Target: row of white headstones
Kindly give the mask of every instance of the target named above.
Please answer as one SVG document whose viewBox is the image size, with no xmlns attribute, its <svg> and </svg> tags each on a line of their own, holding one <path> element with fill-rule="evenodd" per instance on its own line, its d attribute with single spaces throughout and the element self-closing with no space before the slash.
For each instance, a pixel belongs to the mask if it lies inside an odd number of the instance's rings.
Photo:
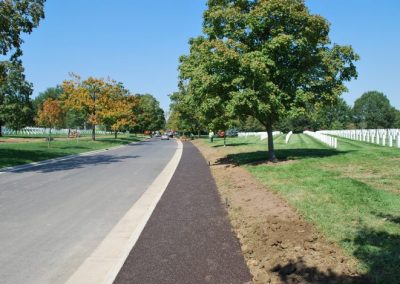
<svg viewBox="0 0 400 284">
<path fill-rule="evenodd" d="M 2 127 L 2 133 L 5 135 L 17 135 L 15 134 L 26 136 L 36 136 L 45 135 L 49 134 L 50 129 L 48 128 L 32 127 L 26 127 L 18 131 L 4 127 Z M 54 134 L 67 135 L 69 130 L 67 129 L 52 129 L 51 131 L 53 135 Z M 78 130 L 78 132 L 82 135 L 87 135 L 91 134 L 92 130 Z M 98 134 L 106 134 L 106 132 L 104 131 L 96 130 L 97 135 Z"/>
<path fill-rule="evenodd" d="M 337 149 L 338 145 L 338 142 L 336 137 L 333 137 L 324 133 L 320 132 L 304 131 L 303 133 L 316 139 L 327 145 L 332 148 Z"/>
<path fill-rule="evenodd" d="M 400 129 L 357 129 L 355 130 L 331 130 L 319 131 L 317 132 L 325 135 L 329 135 L 341 137 L 353 140 L 385 146 L 392 147 L 396 146 L 400 149 Z"/>
<path fill-rule="evenodd" d="M 268 133 L 266 132 L 238 132 L 238 137 L 252 137 L 256 136 L 260 137 L 260 140 L 264 140 L 264 139 L 268 138 Z M 273 133 L 273 137 L 274 136 L 282 134 L 282 132 L 278 131 L 274 131 Z"/>
</svg>

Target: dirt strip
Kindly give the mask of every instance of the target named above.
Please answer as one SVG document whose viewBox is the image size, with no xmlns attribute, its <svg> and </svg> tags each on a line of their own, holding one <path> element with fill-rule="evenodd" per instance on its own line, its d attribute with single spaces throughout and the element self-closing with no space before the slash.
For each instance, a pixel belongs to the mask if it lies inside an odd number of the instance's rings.
<svg viewBox="0 0 400 284">
<path fill-rule="evenodd" d="M 114 283 L 245 283 L 251 281 L 251 276 L 240 249 L 239 243 L 233 232 L 208 166 L 206 162 L 198 150 L 190 142 L 184 142 L 183 156 L 175 174 L 147 224 L 135 246 L 128 257 Z"/>
<path fill-rule="evenodd" d="M 226 154 L 231 150 L 227 148 L 215 148 L 204 145 L 202 141 L 197 140 L 195 144 L 200 150 L 207 161 L 210 161 L 212 171 L 222 198 L 229 204 L 228 211 L 231 222 L 240 241 L 242 250 L 249 268 L 253 276 L 253 283 L 370 283 L 367 279 L 359 276 L 356 269 L 357 265 L 355 260 L 345 255 L 338 246 L 328 241 L 320 234 L 316 230 L 313 225 L 305 221 L 297 211 L 288 205 L 286 201 L 260 183 L 245 169 L 229 162 L 226 158 Z"/>
</svg>

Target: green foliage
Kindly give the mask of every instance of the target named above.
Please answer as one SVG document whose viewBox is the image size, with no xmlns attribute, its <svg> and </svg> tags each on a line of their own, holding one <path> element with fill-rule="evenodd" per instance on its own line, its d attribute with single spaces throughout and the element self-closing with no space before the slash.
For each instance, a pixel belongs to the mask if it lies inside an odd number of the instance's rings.
<svg viewBox="0 0 400 284">
<path fill-rule="evenodd" d="M 265 128 L 258 120 L 251 116 L 247 116 L 239 121 L 238 129 L 241 131 L 246 132 L 260 132 L 265 130 Z"/>
<path fill-rule="evenodd" d="M 85 117 L 84 113 L 73 109 L 71 109 L 66 112 L 65 123 L 65 127 L 69 129 L 72 128 L 83 128 L 86 120 Z"/>
<path fill-rule="evenodd" d="M 180 73 L 181 83 L 187 88 L 207 120 L 222 118 L 223 122 L 230 118 L 253 116 L 271 133 L 273 125 L 283 117 L 305 113 L 311 108 L 316 109 L 336 101 L 345 90 L 344 81 L 348 81 L 357 76 L 354 61 L 359 59 L 350 46 L 341 46 L 331 43 L 329 39 L 329 23 L 319 15 L 311 15 L 303 0 L 263 0 L 259 1 L 241 0 L 231 0 L 223 1 L 209 0 L 207 9 L 204 15 L 204 36 L 190 40 L 190 55 L 181 57 Z M 271 134 L 268 142 L 270 159 L 275 159 Z"/>
<path fill-rule="evenodd" d="M 40 108 L 41 110 L 43 104 L 46 100 L 50 98 L 54 100 L 59 100 L 61 97 L 63 93 L 63 88 L 59 85 L 55 87 L 50 87 L 45 90 L 44 92 L 40 92 L 33 100 L 33 106 L 36 114 Z"/>
<path fill-rule="evenodd" d="M 0 86 L 0 125 L 4 123 L 8 127 L 15 130 L 19 130 L 29 124 L 33 121 L 33 108 L 30 100 L 30 96 L 32 93 L 32 84 L 27 82 L 23 73 L 24 69 L 20 61 L 15 61 L 6 63 L 6 75 L 5 80 Z"/>
<path fill-rule="evenodd" d="M 136 115 L 137 119 L 137 123 L 133 130 L 142 133 L 147 130 L 150 131 L 156 131 L 164 128 L 166 123 L 163 109 L 160 107 L 159 103 L 156 98 L 149 94 L 142 95 L 138 94 L 138 103 L 134 111 Z"/>
<path fill-rule="evenodd" d="M 44 6 L 45 0 L 5 0 L 0 2 L 0 54 L 5 55 L 11 50 L 15 49 L 17 58 L 21 53 L 20 47 L 23 42 L 21 38 L 21 33 L 31 33 L 33 29 L 37 27 L 41 19 L 44 19 Z"/>
<path fill-rule="evenodd" d="M 320 110 L 318 115 L 317 120 L 321 122 L 321 126 L 320 129 L 346 129 L 348 125 L 352 120 L 352 111 L 350 106 L 340 97 L 335 103 L 326 105 Z"/>
<path fill-rule="evenodd" d="M 323 129 L 347 129 L 352 120 L 352 114 L 351 109 L 343 99 L 339 98 L 338 100 L 332 103 L 316 107 L 308 107 L 308 112 L 295 113 L 280 119 L 276 128 L 284 132 L 294 131 L 296 133 L 302 132 L 305 130 L 311 130 L 315 131 Z"/>
<path fill-rule="evenodd" d="M 167 123 L 167 127 L 174 130 L 189 131 L 195 133 L 206 129 L 204 122 L 204 118 L 193 100 L 193 96 L 187 96 L 184 90 L 183 91 L 174 93 L 170 95 L 171 104 L 170 105 L 170 109 L 171 113 Z"/>
<path fill-rule="evenodd" d="M 390 102 L 384 94 L 380 92 L 374 91 L 370 91 L 363 94 L 360 98 L 355 101 L 353 109 L 354 120 L 359 128 L 391 128 L 395 126 L 396 118 L 396 112 L 395 108 L 391 106 Z"/>
<path fill-rule="evenodd" d="M 400 111 L 398 110 L 396 110 L 396 117 L 394 125 L 394 128 L 396 128 L 400 129 Z"/>
<path fill-rule="evenodd" d="M 24 41 L 20 38 L 22 33 L 31 33 L 34 28 L 37 27 L 41 19 L 44 18 L 44 4 L 45 0 L 4 0 L 0 2 L 0 55 L 6 56 L 11 52 L 10 61 L 0 61 L 0 137 L 1 135 L 1 126 L 5 123 L 7 126 L 16 130 L 23 128 L 28 123 L 32 121 L 33 117 L 32 106 L 29 97 L 32 92 L 32 86 L 24 79 L 22 63 L 18 58 L 22 55 L 21 45 Z"/>
</svg>

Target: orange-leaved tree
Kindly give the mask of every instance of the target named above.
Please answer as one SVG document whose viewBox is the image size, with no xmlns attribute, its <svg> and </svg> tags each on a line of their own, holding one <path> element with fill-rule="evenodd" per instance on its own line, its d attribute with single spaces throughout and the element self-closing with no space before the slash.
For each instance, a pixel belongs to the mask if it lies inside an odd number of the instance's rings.
<svg viewBox="0 0 400 284">
<path fill-rule="evenodd" d="M 114 132 L 116 138 L 119 131 L 127 130 L 134 127 L 136 123 L 136 117 L 134 111 L 136 104 L 137 106 L 138 101 L 136 96 L 129 95 L 129 92 L 124 87 L 121 83 L 117 83 L 114 81 L 109 83 L 109 90 L 101 99 L 101 108 L 98 113 L 101 118 L 102 122 Z"/>
<path fill-rule="evenodd" d="M 90 77 L 82 82 L 81 77 L 75 74 L 71 74 L 72 79 L 63 81 L 63 88 L 64 92 L 62 98 L 67 109 L 73 109 L 83 113 L 87 122 L 89 122 L 92 126 L 92 140 L 96 140 L 95 131 L 96 125 L 102 122 L 98 112 L 102 107 L 104 101 L 103 97 L 107 97 L 110 90 L 110 86 L 111 84 L 102 79 Z"/>
<path fill-rule="evenodd" d="M 39 111 L 36 120 L 38 124 L 38 125 L 43 126 L 47 128 L 49 128 L 48 147 L 50 147 L 51 136 L 51 132 L 52 128 L 62 125 L 64 121 L 65 115 L 65 114 L 62 107 L 61 106 L 60 101 L 49 98 L 43 103 L 42 107 Z"/>
</svg>

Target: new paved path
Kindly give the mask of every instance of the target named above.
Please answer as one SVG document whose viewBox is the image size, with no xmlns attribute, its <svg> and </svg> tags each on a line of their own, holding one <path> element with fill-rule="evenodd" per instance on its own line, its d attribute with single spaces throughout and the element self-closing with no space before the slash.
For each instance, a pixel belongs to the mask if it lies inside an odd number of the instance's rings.
<svg viewBox="0 0 400 284">
<path fill-rule="evenodd" d="M 144 142 L 88 156 L 84 156 L 6 173 L 0 174 L 0 283 L 64 283 L 101 242 L 131 207 L 142 195 L 170 160 L 177 148 L 177 141 L 161 141 L 154 139 L 148 142 Z"/>
<path fill-rule="evenodd" d="M 251 277 L 240 250 L 239 244 L 232 231 L 228 218 L 221 202 L 207 163 L 196 148 L 189 142 L 184 144 L 183 155 L 180 163 L 169 185 L 136 244 L 130 254 L 114 283 L 119 284 L 124 283 L 244 283 L 250 281 Z"/>
</svg>

